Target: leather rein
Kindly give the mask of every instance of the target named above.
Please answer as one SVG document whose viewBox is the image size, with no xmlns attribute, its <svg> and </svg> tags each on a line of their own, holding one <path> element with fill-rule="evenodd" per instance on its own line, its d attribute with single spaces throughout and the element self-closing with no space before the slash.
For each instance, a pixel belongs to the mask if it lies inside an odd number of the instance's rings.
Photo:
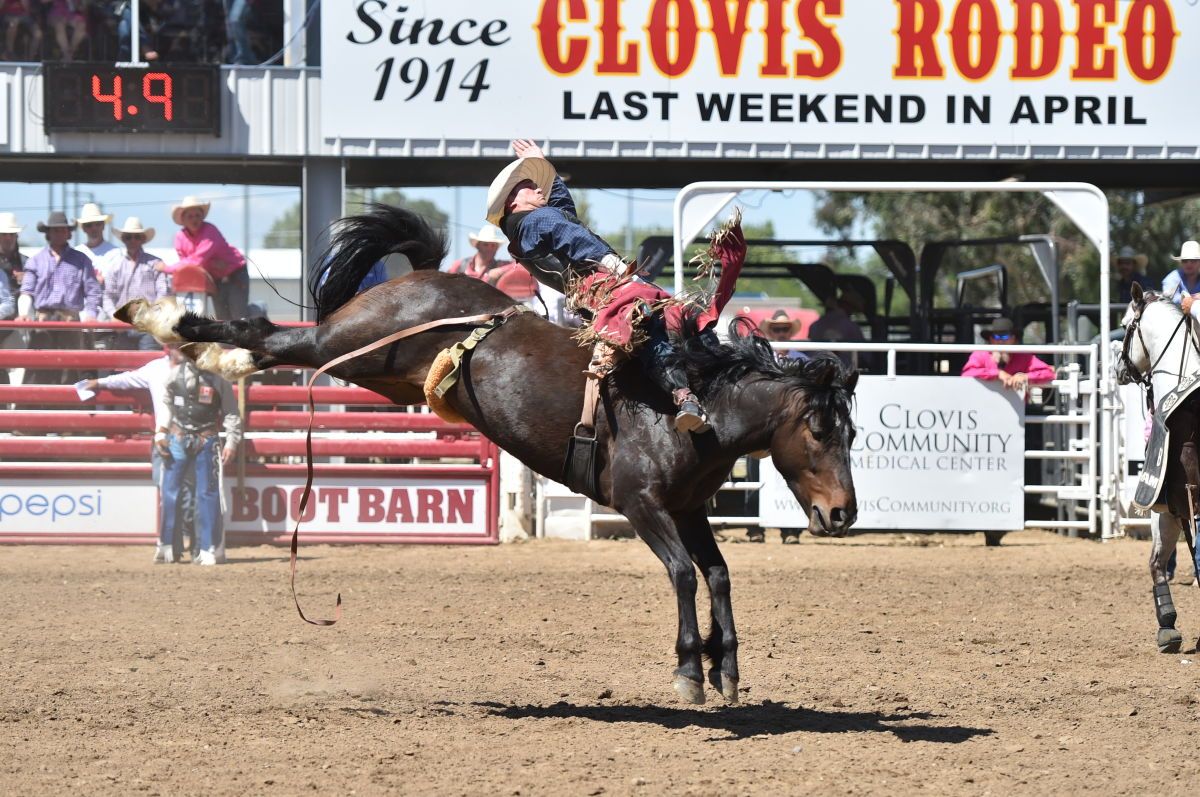
<svg viewBox="0 0 1200 797">
<path fill-rule="evenodd" d="M 408 337 L 441 327 L 484 324 L 492 322 L 498 327 L 503 325 L 514 316 L 524 312 L 524 307 L 514 306 L 500 312 L 448 318 L 432 321 L 406 328 L 359 348 L 330 360 L 314 372 L 307 382 L 308 419 L 306 433 L 306 481 L 296 518 L 302 518 L 311 495 L 314 478 L 312 435 L 315 413 L 313 394 L 314 383 L 322 375 L 339 365 Z M 342 618 L 342 600 L 340 591 L 337 595 L 334 619 L 311 619 L 302 611 L 295 589 L 295 581 L 298 551 L 298 533 L 301 520 L 297 519 L 292 534 L 290 548 L 290 585 L 294 602 L 301 619 L 310 624 L 320 626 L 331 626 Z"/>
</svg>

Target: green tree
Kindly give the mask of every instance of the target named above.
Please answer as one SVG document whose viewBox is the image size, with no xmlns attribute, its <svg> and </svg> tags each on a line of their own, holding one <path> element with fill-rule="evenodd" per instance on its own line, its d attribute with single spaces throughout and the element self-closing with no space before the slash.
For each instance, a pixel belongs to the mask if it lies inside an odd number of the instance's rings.
<svg viewBox="0 0 1200 797">
<path fill-rule="evenodd" d="M 373 202 L 395 206 L 402 206 L 423 216 L 434 228 L 447 229 L 449 222 L 449 215 L 434 203 L 427 200 L 407 198 L 402 191 L 394 189 L 352 189 L 347 192 L 344 204 L 349 214 L 361 213 L 368 204 Z M 264 247 L 269 248 L 299 248 L 301 235 L 301 203 L 296 203 L 275 220 L 264 238 Z"/>
</svg>

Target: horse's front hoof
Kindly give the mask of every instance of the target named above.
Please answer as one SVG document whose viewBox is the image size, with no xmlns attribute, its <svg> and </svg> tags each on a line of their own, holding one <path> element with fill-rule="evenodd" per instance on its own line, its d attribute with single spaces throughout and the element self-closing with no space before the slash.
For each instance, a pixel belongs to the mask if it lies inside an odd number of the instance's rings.
<svg viewBox="0 0 1200 797">
<path fill-rule="evenodd" d="M 1177 630 L 1173 628 L 1160 628 L 1157 633 L 1157 637 L 1156 641 L 1160 653 L 1174 654 L 1180 651 L 1182 644 L 1182 634 Z"/>
<path fill-rule="evenodd" d="M 705 702 L 705 696 L 702 682 L 697 681 L 682 675 L 676 675 L 673 682 L 673 687 L 682 699 L 689 703 L 696 705 L 703 705 Z"/>
<path fill-rule="evenodd" d="M 714 688 L 721 693 L 725 700 L 731 705 L 737 704 L 739 698 L 738 687 L 738 679 L 729 677 L 722 671 L 713 668 L 709 673 L 709 681 Z"/>
</svg>

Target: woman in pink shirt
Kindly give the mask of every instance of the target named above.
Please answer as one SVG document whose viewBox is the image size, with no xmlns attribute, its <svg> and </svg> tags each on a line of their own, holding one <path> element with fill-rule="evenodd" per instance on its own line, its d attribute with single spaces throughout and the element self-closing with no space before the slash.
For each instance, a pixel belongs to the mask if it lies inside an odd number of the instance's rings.
<svg viewBox="0 0 1200 797">
<path fill-rule="evenodd" d="M 1028 384 L 1041 384 L 1051 382 L 1055 376 L 1054 368 L 1030 353 L 977 351 L 972 353 L 962 371 L 962 376 L 986 380 L 999 380 L 1004 387 L 1022 392 Z M 987 344 L 1010 345 L 1017 342 L 1012 321 L 1006 318 L 999 318 L 981 332 Z"/>
<path fill-rule="evenodd" d="M 175 263 L 161 268 L 171 274 L 185 266 L 199 266 L 210 274 L 217 286 L 217 293 L 212 299 L 217 320 L 241 319 L 247 315 L 249 280 L 244 256 L 240 251 L 228 243 L 216 226 L 206 220 L 211 204 L 189 195 L 178 205 L 172 207 L 172 219 L 182 227 L 173 241 L 180 259 Z"/>
</svg>

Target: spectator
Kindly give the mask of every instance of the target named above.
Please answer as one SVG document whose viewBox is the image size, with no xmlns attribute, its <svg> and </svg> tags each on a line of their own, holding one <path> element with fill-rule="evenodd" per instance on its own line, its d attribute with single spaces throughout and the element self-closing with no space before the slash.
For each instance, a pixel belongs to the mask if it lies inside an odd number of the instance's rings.
<svg viewBox="0 0 1200 797">
<path fill-rule="evenodd" d="M 1171 258 L 1180 264 L 1163 278 L 1162 293 L 1177 304 L 1182 304 L 1185 296 L 1189 298 L 1184 309 L 1186 313 L 1190 309 L 1191 298 L 1200 292 L 1200 243 L 1191 239 L 1182 244 L 1180 256 Z"/>
<path fill-rule="evenodd" d="M 90 261 L 85 254 L 70 247 L 68 243 L 74 223 L 61 211 L 50 212 L 46 222 L 37 224 L 38 231 L 45 234 L 48 245 L 26 261 L 20 292 L 21 315 L 41 321 L 94 321 L 100 306 L 101 289 Z"/>
<path fill-rule="evenodd" d="M 118 247 L 105 239 L 105 229 L 112 219 L 112 214 L 102 214 L 99 207 L 96 203 L 87 203 L 83 207 L 79 216 L 76 221 L 79 227 L 87 237 L 87 241 L 76 248 L 88 257 L 97 271 L 97 276 L 103 279 L 100 273 L 100 262 L 110 253 L 116 251 Z"/>
<path fill-rule="evenodd" d="M 174 539 L 179 523 L 178 505 L 185 472 L 193 473 L 195 478 L 195 522 L 199 549 L 193 560 L 193 564 L 214 565 L 223 561 L 223 549 L 219 465 L 231 462 L 242 437 L 242 425 L 231 385 L 216 375 L 201 371 L 173 347 L 165 391 L 160 399 L 164 406 L 155 414 L 169 417 L 168 425 L 157 427 L 154 439 L 164 462 L 162 486 L 162 527 L 154 558 L 155 563 L 175 562 Z M 219 433 L 224 428 L 225 442 L 218 455 Z"/>
<path fill-rule="evenodd" d="M 157 61 L 159 57 L 151 30 L 159 22 L 160 10 L 160 0 L 139 0 L 139 7 L 139 47 L 141 58 L 147 61 Z M 117 12 L 119 19 L 117 27 L 119 61 L 130 61 L 132 46 L 132 3 L 137 0 L 127 0 L 120 5 Z"/>
<path fill-rule="evenodd" d="M 256 63 L 250 40 L 248 25 L 253 12 L 251 0 L 223 0 L 226 19 L 226 34 L 229 45 L 227 63 L 237 65 L 252 65 Z"/>
<path fill-rule="evenodd" d="M 476 249 L 475 254 L 455 261 L 446 269 L 448 273 L 464 274 L 479 279 L 489 278 L 489 273 L 513 262 L 508 260 L 497 260 L 496 255 L 499 247 L 507 241 L 500 229 L 487 222 L 478 233 L 471 232 L 468 236 L 469 243 Z M 493 285 L 501 274 L 497 273 L 489 282 Z"/>
<path fill-rule="evenodd" d="M 5 29 L 4 50 L 0 60 L 11 61 L 39 61 L 42 38 L 42 27 L 35 13 L 34 3 L 38 0 L 1 0 L 0 5 L 0 17 Z M 22 26 L 27 30 L 28 36 L 24 53 L 18 52 L 17 37 Z"/>
<path fill-rule="evenodd" d="M 972 353 L 962 371 L 962 376 L 986 380 L 998 380 L 1005 387 L 1023 394 L 1029 384 L 1044 384 L 1053 380 L 1055 373 L 1051 366 L 1030 353 L 994 351 L 977 351 Z M 986 343 L 996 345 L 1012 345 L 1019 342 L 1011 320 L 1001 317 L 982 330 L 981 335 Z"/>
<path fill-rule="evenodd" d="M 76 52 L 87 36 L 87 28 L 86 7 L 89 0 L 42 0 L 43 4 L 48 7 L 46 18 L 51 28 L 63 61 L 74 61 Z"/>
<path fill-rule="evenodd" d="M 1179 263 L 1179 267 L 1171 271 L 1163 281 L 1162 290 L 1163 294 L 1182 307 L 1185 313 L 1191 312 L 1193 301 L 1200 292 L 1200 243 L 1190 239 L 1182 244 L 1180 256 L 1171 258 Z"/>
<path fill-rule="evenodd" d="M 862 312 L 863 302 L 855 291 L 848 289 L 841 289 L 836 297 L 832 293 L 825 301 L 826 312 L 809 328 L 809 339 L 814 341 L 835 342 L 856 342 L 865 340 L 862 330 L 851 318 L 851 313 Z M 857 363 L 857 352 L 842 351 L 836 354 L 848 367 L 855 367 Z"/>
<path fill-rule="evenodd" d="M 1131 291 L 1132 284 L 1137 283 L 1144 289 L 1153 289 L 1154 285 L 1153 281 L 1143 273 L 1148 260 L 1146 255 L 1138 253 L 1131 247 L 1125 245 L 1119 252 L 1114 261 L 1118 273 L 1117 288 L 1117 296 L 1119 303 L 1128 304 L 1132 300 Z"/>
<path fill-rule="evenodd" d="M 0 321 L 10 320 L 14 318 L 16 314 L 16 305 L 12 290 L 7 279 L 0 278 Z M 0 334 L 0 340 L 7 336 L 7 333 Z"/>
<path fill-rule="evenodd" d="M 15 297 L 19 291 L 27 257 L 20 253 L 18 237 L 23 228 L 17 221 L 15 213 L 0 213 L 0 269 L 3 273 L 0 278 L 7 282 L 10 294 Z"/>
<path fill-rule="evenodd" d="M 772 316 L 761 321 L 759 325 L 759 330 L 768 341 L 779 342 L 792 341 L 800 339 L 799 334 L 803 323 L 801 320 L 792 318 L 786 309 L 777 309 Z M 785 358 L 801 358 L 805 356 L 802 352 L 793 349 L 775 353 Z"/>
<path fill-rule="evenodd" d="M 112 227 L 125 245 L 124 251 L 117 248 L 105 257 L 101 265 L 103 276 L 103 309 L 110 318 L 117 308 L 134 299 L 141 298 L 152 302 L 170 293 L 168 276 L 157 268 L 161 261 L 145 251 L 144 247 L 155 235 L 154 227 L 145 228 L 138 217 L 129 217 L 121 227 Z M 117 332 L 114 347 L 120 349 L 158 350 L 159 345 L 153 337 L 146 333 L 131 330 Z"/>
<path fill-rule="evenodd" d="M 210 274 L 217 286 L 217 293 L 213 298 L 214 313 L 218 320 L 240 319 L 246 315 L 249 292 L 249 281 L 245 259 L 241 252 L 227 242 L 216 226 L 205 220 L 211 204 L 189 195 L 179 205 L 172 207 L 172 219 L 183 228 L 176 234 L 174 245 L 180 260 L 171 265 L 156 266 L 170 274 L 186 265 L 200 266 Z"/>
<path fill-rule="evenodd" d="M 75 224 L 61 210 L 49 213 L 46 223 L 38 223 L 37 230 L 45 234 L 48 246 L 27 260 L 18 297 L 18 316 L 39 321 L 95 321 L 99 311 L 101 288 L 92 265 L 86 255 L 70 247 L 68 242 Z M 91 348 L 92 342 L 89 334 L 81 342 L 81 334 L 74 330 L 39 330 L 29 333 L 29 347 L 41 349 L 64 349 Z M 25 383 L 70 384 L 79 378 L 75 371 L 30 370 L 26 372 Z"/>
</svg>

